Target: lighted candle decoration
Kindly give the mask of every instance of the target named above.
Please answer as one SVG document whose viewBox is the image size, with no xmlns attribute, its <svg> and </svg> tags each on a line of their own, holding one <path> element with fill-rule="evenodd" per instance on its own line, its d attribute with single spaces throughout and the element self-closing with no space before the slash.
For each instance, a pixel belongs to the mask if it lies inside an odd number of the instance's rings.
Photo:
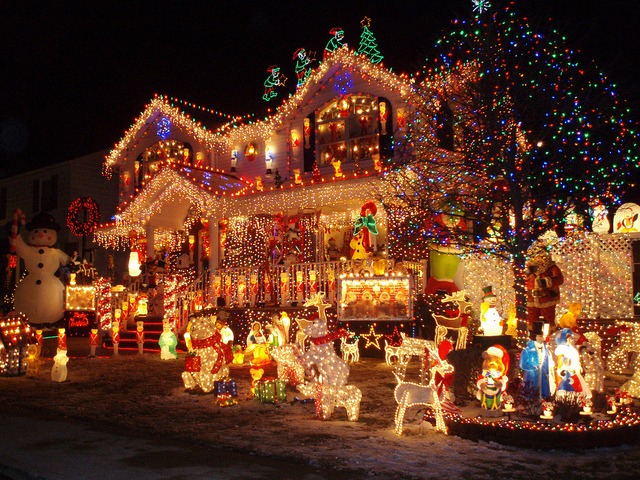
<svg viewBox="0 0 640 480">
<path fill-rule="evenodd" d="M 224 285 L 224 295 L 227 305 L 231 305 L 232 293 L 232 287 L 231 278 L 228 274 L 225 278 Z"/>
<path fill-rule="evenodd" d="M 237 288 L 237 300 L 238 306 L 243 307 L 245 304 L 245 299 L 247 287 L 246 280 L 244 276 L 243 276 L 239 278 Z"/>
<path fill-rule="evenodd" d="M 281 299 L 280 306 L 287 306 L 289 303 L 289 273 L 285 272 L 280 273 L 280 289 Z"/>
<path fill-rule="evenodd" d="M 267 271 L 264 276 L 264 302 L 267 304 L 271 304 L 273 299 L 273 288 L 272 279 L 270 275 L 269 275 Z"/>
<path fill-rule="evenodd" d="M 114 356 L 119 354 L 118 349 L 119 349 L 120 331 L 120 323 L 116 321 L 112 323 L 112 334 L 113 352 Z"/>
<path fill-rule="evenodd" d="M 332 268 L 327 268 L 327 279 L 328 299 L 329 303 L 334 304 L 336 299 L 336 283 L 335 270 Z"/>
<path fill-rule="evenodd" d="M 295 275 L 296 279 L 296 300 L 300 305 L 304 300 L 304 275 L 302 271 L 296 271 Z"/>
<path fill-rule="evenodd" d="M 90 347 L 90 357 L 95 357 L 96 355 L 96 349 L 99 343 L 99 338 L 98 329 L 92 329 L 91 328 L 89 337 Z"/>
<path fill-rule="evenodd" d="M 249 291 L 250 303 L 251 307 L 255 307 L 257 302 L 258 290 L 258 274 L 251 274 L 249 282 Z"/>
<path fill-rule="evenodd" d="M 57 348 L 60 350 L 67 350 L 67 341 L 66 332 L 65 328 L 59 328 L 58 331 L 58 341 Z"/>
<path fill-rule="evenodd" d="M 309 273 L 309 293 L 312 295 L 316 294 L 318 291 L 317 273 L 316 270 L 310 270 Z"/>
<path fill-rule="evenodd" d="M 142 321 L 137 321 L 136 324 L 136 340 L 138 347 L 138 352 L 139 354 L 143 354 L 144 342 L 144 322 Z"/>
<path fill-rule="evenodd" d="M 213 291 L 214 299 L 220 298 L 222 291 L 221 287 L 222 283 L 222 278 L 218 275 L 217 274 L 214 278 L 213 283 Z"/>
</svg>

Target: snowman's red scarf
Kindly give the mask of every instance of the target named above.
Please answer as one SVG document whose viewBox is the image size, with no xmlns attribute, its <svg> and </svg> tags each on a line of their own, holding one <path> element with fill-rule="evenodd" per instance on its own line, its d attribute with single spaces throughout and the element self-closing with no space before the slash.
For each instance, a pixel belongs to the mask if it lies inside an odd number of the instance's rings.
<svg viewBox="0 0 640 480">
<path fill-rule="evenodd" d="M 321 337 L 310 338 L 314 345 L 319 345 L 328 343 L 340 338 L 345 338 L 349 336 L 349 334 L 343 327 L 334 332 L 331 332 Z"/>
<path fill-rule="evenodd" d="M 212 335 L 204 339 L 192 339 L 192 345 L 195 350 L 212 347 L 217 351 L 218 355 L 210 373 L 217 373 L 223 365 L 223 362 L 228 363 L 232 362 L 233 356 L 231 349 L 228 345 L 221 342 L 221 334 L 217 331 Z"/>
</svg>

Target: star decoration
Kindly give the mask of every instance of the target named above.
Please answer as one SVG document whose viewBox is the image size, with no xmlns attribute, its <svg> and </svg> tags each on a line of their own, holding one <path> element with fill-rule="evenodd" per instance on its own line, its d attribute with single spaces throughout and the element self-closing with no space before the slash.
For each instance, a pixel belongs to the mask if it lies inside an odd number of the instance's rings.
<svg viewBox="0 0 640 480">
<path fill-rule="evenodd" d="M 472 0 L 473 6 L 473 11 L 477 11 L 479 15 L 485 11 L 492 6 L 488 0 Z"/>
<path fill-rule="evenodd" d="M 366 341 L 364 348 L 369 348 L 367 347 L 372 346 L 379 350 L 381 349 L 380 344 L 380 339 L 384 334 L 377 334 L 374 329 L 374 325 L 371 325 L 369 333 L 361 335 L 363 339 L 364 337 Z"/>
<path fill-rule="evenodd" d="M 402 336 L 401 336 L 397 326 L 394 326 L 394 328 L 391 334 L 385 334 L 384 336 L 387 341 L 389 345 L 395 347 L 401 345 L 402 341 Z"/>
<path fill-rule="evenodd" d="M 361 21 L 361 27 L 364 28 L 368 28 L 370 25 L 371 20 L 369 17 L 365 16 Z"/>
</svg>

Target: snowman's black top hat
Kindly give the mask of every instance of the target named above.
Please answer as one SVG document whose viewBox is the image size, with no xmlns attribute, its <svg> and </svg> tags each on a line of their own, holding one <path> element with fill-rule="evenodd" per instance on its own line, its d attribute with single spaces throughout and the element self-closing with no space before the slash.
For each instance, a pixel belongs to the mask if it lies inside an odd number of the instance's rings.
<svg viewBox="0 0 640 480">
<path fill-rule="evenodd" d="M 45 212 L 41 212 L 33 216 L 32 220 L 25 225 L 25 229 L 28 231 L 31 231 L 35 229 L 49 229 L 53 230 L 57 232 L 60 230 L 60 227 L 54 218 L 51 214 Z"/>
</svg>

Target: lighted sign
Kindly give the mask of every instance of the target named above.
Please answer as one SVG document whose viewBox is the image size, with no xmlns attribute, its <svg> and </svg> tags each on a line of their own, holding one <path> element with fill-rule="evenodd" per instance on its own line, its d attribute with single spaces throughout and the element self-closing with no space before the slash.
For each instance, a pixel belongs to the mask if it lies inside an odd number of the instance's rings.
<svg viewBox="0 0 640 480">
<path fill-rule="evenodd" d="M 66 290 L 65 309 L 73 311 L 95 311 L 95 306 L 96 288 L 93 286 L 77 286 L 67 285 Z"/>
<path fill-rule="evenodd" d="M 367 277 L 345 278 L 340 279 L 338 290 L 340 294 L 338 305 L 338 318 L 342 321 L 355 321 L 359 320 L 366 321 L 376 320 L 381 321 L 389 321 L 393 320 L 406 321 L 412 319 L 412 282 L 410 277 L 397 277 L 377 276 L 375 277 Z"/>
</svg>

